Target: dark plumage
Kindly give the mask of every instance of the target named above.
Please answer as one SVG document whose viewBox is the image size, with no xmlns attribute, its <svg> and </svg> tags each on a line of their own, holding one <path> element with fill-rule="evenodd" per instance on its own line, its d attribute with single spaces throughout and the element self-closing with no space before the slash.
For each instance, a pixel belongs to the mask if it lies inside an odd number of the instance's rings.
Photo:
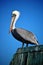
<svg viewBox="0 0 43 65">
<path fill-rule="evenodd" d="M 22 43 L 26 43 L 28 46 L 29 43 L 32 44 L 38 45 L 38 43 L 33 33 L 29 31 L 25 30 L 21 28 L 16 28 L 11 30 L 13 31 L 11 32 L 13 36 L 14 37 L 18 40 L 22 42 Z"/>
</svg>

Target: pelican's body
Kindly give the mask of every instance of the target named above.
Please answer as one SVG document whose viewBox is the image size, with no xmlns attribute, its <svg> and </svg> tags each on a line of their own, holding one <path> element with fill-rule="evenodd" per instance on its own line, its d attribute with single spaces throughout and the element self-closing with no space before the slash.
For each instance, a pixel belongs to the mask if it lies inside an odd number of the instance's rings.
<svg viewBox="0 0 43 65">
<path fill-rule="evenodd" d="M 38 45 L 38 43 L 36 39 L 34 34 L 31 32 L 21 28 L 16 28 L 15 25 L 16 22 L 19 17 L 20 13 L 19 11 L 13 11 L 12 14 L 12 19 L 10 27 L 10 30 L 12 34 L 16 39 L 20 41 L 24 44 L 25 42 L 28 46 L 29 43 L 32 44 Z"/>
</svg>

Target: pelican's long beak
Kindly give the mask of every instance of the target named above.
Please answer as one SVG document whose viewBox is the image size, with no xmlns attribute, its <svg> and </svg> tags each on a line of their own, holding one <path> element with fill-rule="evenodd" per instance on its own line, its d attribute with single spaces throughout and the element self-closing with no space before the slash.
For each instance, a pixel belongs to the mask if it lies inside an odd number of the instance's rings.
<svg viewBox="0 0 43 65">
<path fill-rule="evenodd" d="M 12 31 L 13 25 L 16 15 L 12 15 L 11 24 L 10 25 L 10 29 L 9 33 Z"/>
</svg>

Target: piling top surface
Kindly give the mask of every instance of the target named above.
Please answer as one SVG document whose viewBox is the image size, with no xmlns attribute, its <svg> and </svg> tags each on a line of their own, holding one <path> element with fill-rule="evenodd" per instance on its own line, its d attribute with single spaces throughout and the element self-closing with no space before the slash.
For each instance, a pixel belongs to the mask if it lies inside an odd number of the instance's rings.
<svg viewBox="0 0 43 65">
<path fill-rule="evenodd" d="M 37 46 L 33 46 L 21 48 L 18 48 L 17 53 L 21 53 L 30 52 L 39 52 L 43 51 L 43 45 L 39 45 Z"/>
</svg>

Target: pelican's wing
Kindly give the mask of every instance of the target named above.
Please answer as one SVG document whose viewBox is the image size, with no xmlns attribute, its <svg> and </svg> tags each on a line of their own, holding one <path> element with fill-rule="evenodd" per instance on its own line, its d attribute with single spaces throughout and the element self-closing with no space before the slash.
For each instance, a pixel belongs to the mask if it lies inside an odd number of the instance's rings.
<svg viewBox="0 0 43 65">
<path fill-rule="evenodd" d="M 34 43 L 37 43 L 35 36 L 32 32 L 19 28 L 16 29 L 16 30 L 21 37 L 26 40 Z"/>
</svg>

